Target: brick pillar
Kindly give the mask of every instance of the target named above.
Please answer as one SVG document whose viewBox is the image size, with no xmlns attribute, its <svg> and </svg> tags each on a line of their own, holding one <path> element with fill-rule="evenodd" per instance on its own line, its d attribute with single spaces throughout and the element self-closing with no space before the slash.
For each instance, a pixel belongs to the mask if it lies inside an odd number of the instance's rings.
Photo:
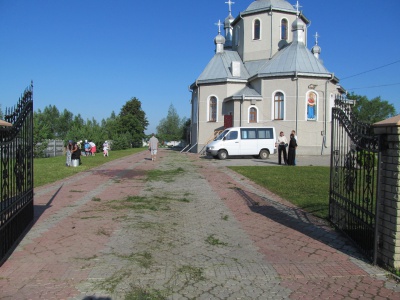
<svg viewBox="0 0 400 300">
<path fill-rule="evenodd" d="M 400 269 L 400 196 L 399 198 L 400 185 L 400 115 L 374 124 L 374 132 L 380 136 L 382 148 L 381 153 L 381 164 L 380 175 L 378 179 L 378 188 L 380 192 L 380 196 L 378 210 L 378 234 L 379 242 L 377 256 L 377 260 L 378 264 L 388 267 Z"/>
</svg>

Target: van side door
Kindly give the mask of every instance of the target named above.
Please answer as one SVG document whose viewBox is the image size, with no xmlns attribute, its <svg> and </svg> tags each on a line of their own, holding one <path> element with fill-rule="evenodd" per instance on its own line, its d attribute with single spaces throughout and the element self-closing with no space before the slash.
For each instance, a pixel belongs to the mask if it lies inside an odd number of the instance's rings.
<svg viewBox="0 0 400 300">
<path fill-rule="evenodd" d="M 259 151 L 258 146 L 258 142 L 255 128 L 241 128 L 241 134 L 240 149 L 241 155 L 258 155 Z"/>
</svg>

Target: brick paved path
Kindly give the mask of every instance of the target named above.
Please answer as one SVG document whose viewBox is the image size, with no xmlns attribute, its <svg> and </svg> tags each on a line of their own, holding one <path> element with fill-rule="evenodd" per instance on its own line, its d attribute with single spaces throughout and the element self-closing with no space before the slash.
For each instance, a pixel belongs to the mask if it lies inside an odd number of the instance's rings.
<svg viewBox="0 0 400 300">
<path fill-rule="evenodd" d="M 323 223 L 226 168 L 191 154 L 182 154 L 168 150 L 161 150 L 157 163 L 150 160 L 147 151 L 111 162 L 97 168 L 35 190 L 35 206 L 36 222 L 6 262 L 0 268 L 0 299 L 144 299 L 145 294 L 151 299 L 400 299 L 400 286 L 386 277 L 384 271 L 366 263 L 352 246 Z"/>
</svg>

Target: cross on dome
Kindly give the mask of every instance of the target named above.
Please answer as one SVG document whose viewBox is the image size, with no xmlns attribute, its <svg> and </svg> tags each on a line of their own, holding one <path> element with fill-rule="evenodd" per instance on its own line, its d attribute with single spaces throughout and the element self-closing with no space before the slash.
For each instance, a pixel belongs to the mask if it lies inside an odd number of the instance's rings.
<svg viewBox="0 0 400 300">
<path fill-rule="evenodd" d="M 228 4 L 229 8 L 229 13 L 231 13 L 231 8 L 232 4 L 234 4 L 236 3 L 231 1 L 231 0 L 227 0 L 229 1 L 224 3 Z"/>
<path fill-rule="evenodd" d="M 296 15 L 299 16 L 299 9 L 303 6 L 300 6 L 299 1 L 296 1 L 296 5 L 293 6 L 296 8 Z"/>
<path fill-rule="evenodd" d="M 218 26 L 218 34 L 222 33 L 221 32 L 221 26 L 224 24 L 222 23 L 221 22 L 219 19 L 218 23 L 216 23 L 214 24 Z"/>
<path fill-rule="evenodd" d="M 317 32 L 316 32 L 315 36 L 314 34 L 316 46 L 318 43 L 318 38 L 320 37 Z"/>
</svg>

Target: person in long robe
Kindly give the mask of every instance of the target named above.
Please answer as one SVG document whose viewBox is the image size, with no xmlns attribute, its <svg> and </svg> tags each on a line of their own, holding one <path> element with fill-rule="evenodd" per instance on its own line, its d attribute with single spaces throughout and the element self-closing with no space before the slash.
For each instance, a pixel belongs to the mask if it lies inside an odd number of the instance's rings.
<svg viewBox="0 0 400 300">
<path fill-rule="evenodd" d="M 295 161 L 296 153 L 297 143 L 294 135 L 293 132 L 290 136 L 290 139 L 288 148 L 288 157 L 287 161 L 288 165 L 295 165 Z"/>
</svg>

